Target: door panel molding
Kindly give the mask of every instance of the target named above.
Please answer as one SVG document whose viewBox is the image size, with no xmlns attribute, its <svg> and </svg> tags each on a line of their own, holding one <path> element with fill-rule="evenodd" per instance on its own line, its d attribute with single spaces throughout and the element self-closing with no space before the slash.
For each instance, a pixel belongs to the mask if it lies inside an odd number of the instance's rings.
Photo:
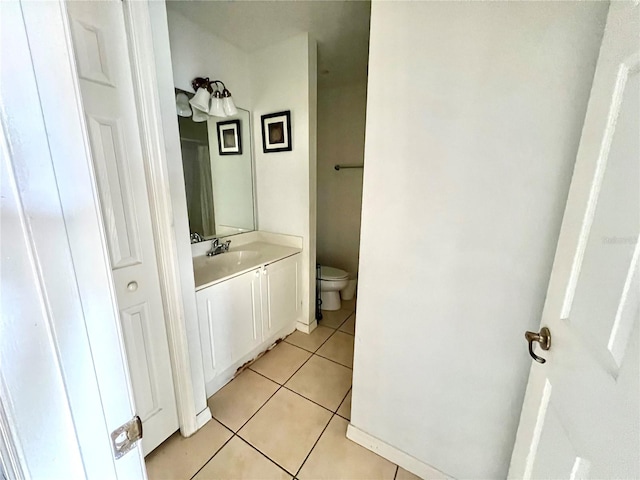
<svg viewBox="0 0 640 480">
<path fill-rule="evenodd" d="M 152 380 L 156 378 L 153 359 L 153 346 L 150 342 L 149 330 L 153 327 L 149 324 L 149 314 L 146 302 L 128 308 L 121 311 L 121 319 L 128 355 L 134 359 L 130 368 L 130 374 L 135 385 L 134 396 L 136 401 L 137 413 L 143 422 L 149 419 L 159 410 L 158 399 L 158 384 Z"/>
<path fill-rule="evenodd" d="M 613 358 L 618 368 L 622 365 L 625 353 L 633 327 L 634 315 L 638 316 L 638 311 L 640 303 L 640 289 L 639 268 L 640 246 L 640 238 L 636 243 L 633 256 L 623 289 L 616 313 L 614 324 L 607 345 L 607 347 Z"/>
<path fill-rule="evenodd" d="M 104 36 L 97 27 L 86 22 L 72 19 L 71 23 L 73 39 L 77 49 L 77 65 L 80 78 L 100 84 L 113 87 L 115 86 L 110 74 L 108 53 L 104 46 Z"/>
<path fill-rule="evenodd" d="M 580 232 L 575 256 L 573 260 L 561 313 L 561 319 L 565 320 L 569 318 L 582 265 L 596 211 L 601 188 L 607 167 L 612 143 L 616 128 L 620 111 L 626 88 L 629 72 L 636 72 L 639 66 L 639 60 L 635 56 L 620 65 L 614 87 L 605 130 L 600 146 L 600 150 L 597 160 L 594 175 Z"/>
<path fill-rule="evenodd" d="M 139 252 L 140 237 L 135 219 L 136 215 L 135 199 L 132 194 L 130 176 L 127 171 L 127 163 L 122 146 L 121 122 L 117 119 L 100 118 L 94 115 L 87 115 L 89 133 L 93 141 L 92 146 L 94 165 L 100 198 L 104 224 L 106 229 L 112 268 L 116 269 L 141 263 Z"/>
</svg>

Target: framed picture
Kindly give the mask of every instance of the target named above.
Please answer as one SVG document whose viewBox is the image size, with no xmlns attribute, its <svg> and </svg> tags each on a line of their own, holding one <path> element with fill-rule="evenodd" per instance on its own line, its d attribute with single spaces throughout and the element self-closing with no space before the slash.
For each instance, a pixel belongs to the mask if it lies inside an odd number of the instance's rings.
<svg viewBox="0 0 640 480">
<path fill-rule="evenodd" d="M 291 132 L 290 111 L 285 111 L 261 116 L 262 126 L 262 133 L 263 151 L 264 153 L 288 151 L 292 151 Z"/>
<path fill-rule="evenodd" d="M 242 143 L 241 138 L 240 119 L 225 121 L 216 123 L 217 126 L 219 154 L 222 155 L 238 155 L 242 154 Z"/>
</svg>

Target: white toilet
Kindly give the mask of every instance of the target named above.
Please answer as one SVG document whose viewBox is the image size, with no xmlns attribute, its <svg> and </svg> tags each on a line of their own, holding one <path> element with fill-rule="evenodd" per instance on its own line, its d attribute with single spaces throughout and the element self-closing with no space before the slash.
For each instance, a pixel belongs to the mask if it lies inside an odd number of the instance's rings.
<svg viewBox="0 0 640 480">
<path fill-rule="evenodd" d="M 321 309 L 324 310 L 339 310 L 341 306 L 340 290 L 344 289 L 349 284 L 349 273 L 343 270 L 337 268 L 321 265 L 320 268 L 319 285 L 320 283 Z"/>
</svg>

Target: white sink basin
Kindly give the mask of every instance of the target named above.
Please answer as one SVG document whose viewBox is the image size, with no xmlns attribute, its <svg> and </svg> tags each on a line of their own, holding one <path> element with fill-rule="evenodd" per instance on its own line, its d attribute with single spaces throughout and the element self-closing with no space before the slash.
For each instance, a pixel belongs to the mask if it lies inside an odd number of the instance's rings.
<svg viewBox="0 0 640 480">
<path fill-rule="evenodd" d="M 260 254 L 256 251 L 246 250 L 240 250 L 238 251 L 232 251 L 220 254 L 210 257 L 206 257 L 206 263 L 211 266 L 224 268 L 224 266 L 231 266 L 233 267 L 242 266 L 249 263 L 253 265 Z"/>
<path fill-rule="evenodd" d="M 196 290 L 200 289 L 223 280 L 288 256 L 300 252 L 299 248 L 278 245 L 261 242 L 254 242 L 223 253 L 211 257 L 203 256 L 193 257 L 194 277 Z"/>
<path fill-rule="evenodd" d="M 204 256 L 194 259 L 194 274 L 198 277 L 207 272 L 215 272 L 215 276 L 220 278 L 255 266 L 260 256 L 260 252 L 249 250 L 238 250 L 224 253 L 213 256 Z"/>
</svg>

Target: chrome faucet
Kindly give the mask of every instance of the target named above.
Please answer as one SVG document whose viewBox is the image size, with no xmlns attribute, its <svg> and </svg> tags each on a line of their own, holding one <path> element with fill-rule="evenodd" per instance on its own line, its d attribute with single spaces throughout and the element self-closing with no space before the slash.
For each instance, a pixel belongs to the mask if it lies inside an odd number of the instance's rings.
<svg viewBox="0 0 640 480">
<path fill-rule="evenodd" d="M 199 233 L 195 232 L 192 232 L 190 236 L 190 240 L 191 244 L 198 243 L 204 241 L 204 239 Z"/>
<path fill-rule="evenodd" d="M 217 237 L 212 240 L 211 250 L 207 252 L 206 256 L 213 256 L 227 252 L 228 252 L 231 241 L 230 239 L 225 242 L 221 243 Z"/>
</svg>

